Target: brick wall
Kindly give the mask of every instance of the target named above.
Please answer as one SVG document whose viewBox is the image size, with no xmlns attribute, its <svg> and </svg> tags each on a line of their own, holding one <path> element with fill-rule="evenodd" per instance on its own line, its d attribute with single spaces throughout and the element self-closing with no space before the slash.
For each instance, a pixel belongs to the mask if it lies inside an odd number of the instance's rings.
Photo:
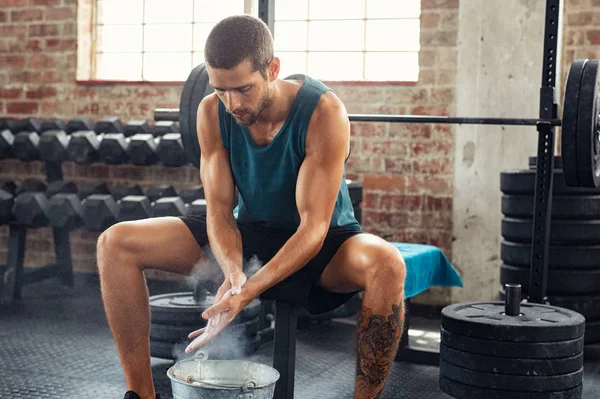
<svg viewBox="0 0 600 399">
<path fill-rule="evenodd" d="M 566 0 L 564 7 L 564 16 L 563 59 L 562 63 L 563 81 L 566 82 L 566 75 L 570 65 L 574 59 L 579 59 L 583 58 L 596 59 L 600 58 L 600 0 Z"/>
<path fill-rule="evenodd" d="M 158 107 L 178 107 L 181 86 L 124 85 L 90 86 L 76 84 L 77 54 L 77 0 L 0 0 L 0 115 L 19 117 L 36 116 L 40 118 L 57 117 L 67 119 L 77 116 L 89 116 L 95 119 L 109 115 L 120 116 L 123 121 L 134 119 L 152 119 L 153 110 Z M 453 129 L 447 126 L 354 123 L 352 127 L 353 153 L 348 165 L 348 177 L 362 180 L 364 187 L 363 217 L 365 230 L 382 236 L 386 239 L 439 245 L 450 257 L 452 221 Z M 458 20 L 458 0 L 422 0 L 420 71 L 419 82 L 415 85 L 348 85 L 330 84 L 346 105 L 349 113 L 376 113 L 453 114 L 455 103 L 456 43 Z M 84 166 L 67 163 L 63 165 L 64 178 L 80 181 L 136 182 L 144 187 L 152 183 L 169 182 L 178 188 L 198 182 L 197 170 L 190 167 L 177 168 L 93 165 Z M 95 271 L 94 256 L 97 234 L 77 230 L 71 234 L 74 263 L 76 270 Z M 33 266 L 53 262 L 52 239 L 49 228 L 29 232 L 25 264 Z M 0 164 L 0 178 L 10 178 L 19 181 L 31 176 L 44 178 L 43 164 L 36 162 L 27 164 L 12 160 L 2 160 Z M 7 244 L 7 229 L 3 228 L 0 234 L 0 242 Z M 0 254 L 5 258 L 7 245 L 1 245 Z"/>
</svg>

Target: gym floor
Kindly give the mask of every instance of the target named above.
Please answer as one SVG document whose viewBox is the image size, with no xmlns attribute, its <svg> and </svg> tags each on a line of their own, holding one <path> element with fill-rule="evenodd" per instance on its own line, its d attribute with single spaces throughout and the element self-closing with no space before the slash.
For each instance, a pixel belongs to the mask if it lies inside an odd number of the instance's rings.
<svg viewBox="0 0 600 399">
<path fill-rule="evenodd" d="M 74 289 L 65 287 L 51 280 L 24 287 L 22 300 L 0 305 L 0 398 L 18 399 L 58 398 L 122 398 L 125 391 L 125 384 L 117 353 L 104 314 L 97 280 L 78 276 Z M 300 332 L 298 336 L 295 389 L 295 397 L 299 399 L 337 399 L 352 398 L 354 365 L 353 342 L 353 327 L 351 323 L 334 321 Z M 395 361 L 382 398 L 433 399 L 451 398 L 438 389 L 438 367 Z M 588 346 L 586 350 L 584 399 L 600 398 L 600 346 Z M 153 357 L 152 361 L 157 390 L 164 399 L 172 398 L 166 371 L 173 363 Z M 272 351 L 271 345 L 266 345 L 246 359 L 271 365 Z M 150 284 L 151 295 L 167 292 L 164 287 L 154 287 Z M 418 320 L 413 322 L 413 327 L 418 324 Z"/>
</svg>

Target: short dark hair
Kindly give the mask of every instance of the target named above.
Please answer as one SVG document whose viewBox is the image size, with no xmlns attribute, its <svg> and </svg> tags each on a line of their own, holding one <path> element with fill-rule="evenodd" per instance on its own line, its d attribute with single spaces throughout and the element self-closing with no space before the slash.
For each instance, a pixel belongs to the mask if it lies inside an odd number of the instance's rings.
<svg viewBox="0 0 600 399">
<path fill-rule="evenodd" d="M 259 71 L 266 80 L 266 68 L 274 56 L 273 38 L 268 27 L 261 19 L 248 15 L 238 15 L 225 18 L 215 25 L 207 38 L 204 51 L 205 61 L 211 68 L 232 69 L 245 60 L 250 60 L 253 71 Z"/>
</svg>

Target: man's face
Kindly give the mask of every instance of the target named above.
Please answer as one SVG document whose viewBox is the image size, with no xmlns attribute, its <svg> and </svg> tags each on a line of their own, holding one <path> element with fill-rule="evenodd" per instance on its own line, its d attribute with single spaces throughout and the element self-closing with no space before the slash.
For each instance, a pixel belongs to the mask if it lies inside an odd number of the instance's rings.
<svg viewBox="0 0 600 399">
<path fill-rule="evenodd" d="M 266 79 L 257 71 L 253 72 L 251 61 L 245 60 L 232 69 L 224 69 L 210 68 L 207 64 L 207 69 L 210 79 L 210 83 L 219 97 L 226 107 L 227 112 L 231 114 L 239 125 L 246 126 L 252 125 L 263 111 L 272 103 L 272 95 L 271 79 Z"/>
</svg>

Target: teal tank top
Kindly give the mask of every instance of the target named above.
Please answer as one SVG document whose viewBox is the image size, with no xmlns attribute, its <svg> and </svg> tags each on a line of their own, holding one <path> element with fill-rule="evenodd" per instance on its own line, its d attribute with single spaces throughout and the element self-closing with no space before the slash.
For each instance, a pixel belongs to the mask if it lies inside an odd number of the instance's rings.
<svg viewBox="0 0 600 399">
<path fill-rule="evenodd" d="M 298 174 L 305 155 L 305 138 L 311 116 L 321 96 L 330 89 L 319 81 L 307 76 L 298 92 L 288 116 L 281 129 L 267 146 L 257 146 L 246 127 L 238 125 L 230 114 L 226 112 L 224 104 L 219 100 L 219 121 L 222 140 L 230 155 L 230 161 L 233 178 L 238 190 L 238 203 L 233 213 L 238 223 L 255 223 L 268 227 L 296 230 L 301 222 L 295 199 Z M 330 223 L 330 228 L 343 227 L 359 230 L 360 226 L 355 217 L 346 182 L 346 166 Z"/>
</svg>

